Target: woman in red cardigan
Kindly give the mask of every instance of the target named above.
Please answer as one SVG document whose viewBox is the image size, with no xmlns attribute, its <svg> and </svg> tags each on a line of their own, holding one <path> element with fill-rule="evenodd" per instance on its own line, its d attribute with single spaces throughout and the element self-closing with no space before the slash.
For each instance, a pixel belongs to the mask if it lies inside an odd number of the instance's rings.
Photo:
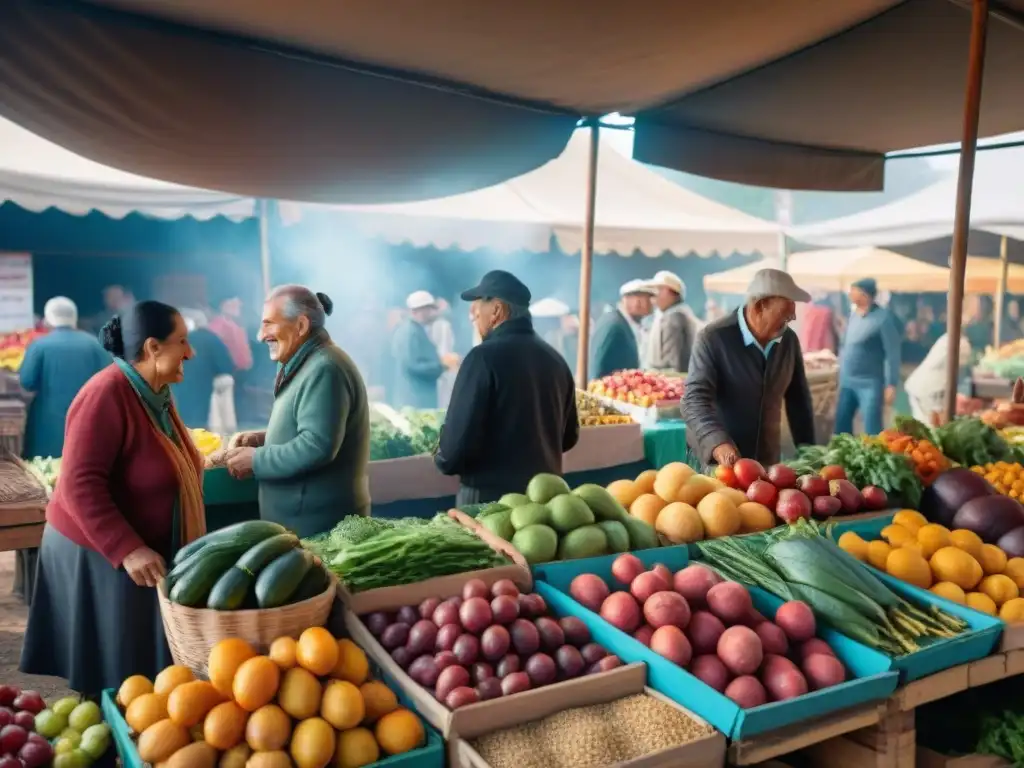
<svg viewBox="0 0 1024 768">
<path fill-rule="evenodd" d="M 114 355 L 114 363 L 93 376 L 75 398 L 67 414 L 61 475 L 47 510 L 47 523 L 41 543 L 37 578 L 21 660 L 22 672 L 65 677 L 71 689 L 90 695 L 115 687 L 132 674 L 152 676 L 171 662 L 162 625 L 155 589 L 176 549 L 206 532 L 202 497 L 202 460 L 174 408 L 169 385 L 183 380 L 183 362 L 193 356 L 184 321 L 175 308 L 152 300 L 138 303 L 106 324 L 100 334 L 104 347 Z"/>
</svg>

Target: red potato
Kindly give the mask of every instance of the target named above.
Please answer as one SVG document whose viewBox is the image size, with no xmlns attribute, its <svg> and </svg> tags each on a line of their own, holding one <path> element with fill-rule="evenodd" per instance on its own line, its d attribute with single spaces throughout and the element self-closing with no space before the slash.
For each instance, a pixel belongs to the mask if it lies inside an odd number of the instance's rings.
<svg viewBox="0 0 1024 768">
<path fill-rule="evenodd" d="M 818 496 L 813 499 L 812 504 L 812 516 L 819 518 L 827 518 L 839 513 L 842 509 L 842 504 L 840 500 L 832 496 Z"/>
<path fill-rule="evenodd" d="M 513 672 L 500 681 L 503 695 L 507 696 L 529 690 L 531 686 L 530 676 L 525 672 Z"/>
<path fill-rule="evenodd" d="M 846 671 L 844 665 L 832 654 L 812 654 L 805 657 L 801 666 L 807 683 L 811 690 L 818 690 L 840 684 L 846 680 Z"/>
<path fill-rule="evenodd" d="M 795 600 L 784 603 L 776 612 L 775 623 L 782 628 L 790 642 L 797 643 L 807 641 L 816 635 L 816 624 L 813 612 L 807 604 L 801 601 Z"/>
<path fill-rule="evenodd" d="M 812 500 L 820 496 L 830 496 L 829 482 L 819 475 L 804 475 L 798 478 L 797 488 Z"/>
<path fill-rule="evenodd" d="M 674 626 L 685 630 L 691 618 L 691 611 L 684 597 L 673 591 L 663 591 L 651 595 L 645 602 L 643 606 L 643 613 L 647 623 L 656 629 L 665 626 Z"/>
<path fill-rule="evenodd" d="M 780 671 L 786 671 L 795 670 L 799 671 L 799 667 L 788 657 L 775 654 L 766 654 L 760 669 L 761 675 L 776 673 Z"/>
<path fill-rule="evenodd" d="M 748 627 L 738 625 L 727 628 L 720 637 L 717 647 L 717 654 L 732 674 L 740 676 L 753 674 L 761 665 L 764 653 L 761 641 L 757 634 Z"/>
<path fill-rule="evenodd" d="M 630 586 L 630 592 L 637 602 L 642 604 L 652 595 L 657 592 L 661 592 L 670 589 L 671 577 L 667 580 L 659 573 L 652 570 L 643 573 L 636 577 Z"/>
<path fill-rule="evenodd" d="M 614 560 L 611 569 L 613 578 L 621 585 L 628 587 L 636 577 L 645 571 L 645 567 L 643 563 L 636 555 L 626 553 L 621 555 Z"/>
<path fill-rule="evenodd" d="M 578 648 L 590 642 L 591 637 L 589 629 L 583 621 L 576 617 L 562 617 L 558 622 L 565 636 L 565 642 Z"/>
<path fill-rule="evenodd" d="M 421 619 L 432 619 L 433 614 L 436 609 L 442 602 L 440 598 L 436 597 L 430 597 L 422 601 L 419 606 L 418 611 Z"/>
<path fill-rule="evenodd" d="M 423 654 L 434 652 L 438 632 L 438 628 L 432 621 L 421 619 L 414 624 L 410 630 L 406 645 L 408 649 L 413 656 L 419 656 Z"/>
<path fill-rule="evenodd" d="M 535 618 L 544 615 L 547 611 L 546 601 L 540 595 L 531 593 L 519 595 L 520 615 L 526 618 Z"/>
<path fill-rule="evenodd" d="M 829 646 L 827 642 L 817 637 L 813 637 L 799 645 L 798 655 L 800 659 L 806 659 L 809 655 L 818 654 L 835 655 L 833 649 Z"/>
<path fill-rule="evenodd" d="M 670 589 L 673 581 L 673 575 L 670 569 L 665 565 L 661 563 L 656 563 L 651 570 L 655 573 L 662 577 L 666 584 L 668 589 Z"/>
<path fill-rule="evenodd" d="M 749 675 L 736 677 L 725 689 L 724 694 L 742 708 L 748 709 L 764 705 L 767 701 L 767 694 L 761 682 L 754 677 Z"/>
<path fill-rule="evenodd" d="M 579 676 L 584 670 L 586 665 L 579 650 L 571 645 L 564 645 L 556 651 L 554 658 L 560 673 L 563 678 L 571 678 Z"/>
<path fill-rule="evenodd" d="M 480 648 L 483 657 L 489 661 L 497 661 L 507 654 L 511 646 L 511 636 L 509 632 L 505 627 L 498 625 L 493 625 L 485 630 L 481 636 Z"/>
<path fill-rule="evenodd" d="M 453 624 L 460 625 L 459 610 L 461 603 L 461 599 L 459 605 L 452 602 L 446 601 L 442 602 L 435 610 L 431 618 L 436 625 L 441 628 L 449 624 Z"/>
<path fill-rule="evenodd" d="M 511 626 L 509 631 L 513 648 L 520 655 L 527 656 L 536 652 L 540 647 L 540 635 L 535 625 L 527 619 L 516 619 Z"/>
<path fill-rule="evenodd" d="M 812 510 L 811 500 L 803 491 L 792 489 L 786 489 L 780 492 L 775 508 L 776 515 L 786 523 L 793 524 L 802 519 L 810 519 Z"/>
<path fill-rule="evenodd" d="M 774 484 L 767 480 L 756 480 L 745 489 L 748 500 L 762 505 L 770 509 L 774 509 L 779 495 L 779 491 Z"/>
<path fill-rule="evenodd" d="M 455 709 L 479 702 L 480 698 L 478 692 L 472 688 L 463 686 L 453 689 L 445 698 L 445 705 L 450 709 Z"/>
<path fill-rule="evenodd" d="M 710 610 L 717 617 L 727 626 L 734 624 L 741 623 L 750 616 L 754 609 L 750 595 L 746 588 L 735 582 L 725 581 L 712 587 L 707 594 L 707 603 Z"/>
<path fill-rule="evenodd" d="M 493 618 L 489 602 L 481 597 L 472 597 L 465 600 L 459 610 L 460 623 L 470 633 L 479 634 L 492 624 Z"/>
<path fill-rule="evenodd" d="M 434 658 L 428 655 L 424 655 L 419 657 L 412 661 L 407 670 L 409 675 L 418 683 L 427 688 L 433 688 L 436 684 L 441 671 Z"/>
<path fill-rule="evenodd" d="M 501 697 L 502 695 L 501 681 L 497 678 L 492 678 L 482 681 L 475 687 L 480 700 L 483 701 Z"/>
<path fill-rule="evenodd" d="M 480 642 L 476 636 L 469 634 L 464 634 L 459 636 L 456 640 L 452 650 L 461 665 L 467 667 L 476 662 L 480 653 Z"/>
<path fill-rule="evenodd" d="M 515 598 L 519 598 L 520 591 L 517 585 L 511 579 L 502 579 L 495 582 L 491 588 L 491 595 L 494 597 L 505 595 Z"/>
<path fill-rule="evenodd" d="M 461 687 L 468 687 L 470 684 L 470 674 L 463 666 L 454 665 L 445 668 L 440 672 L 435 689 L 436 698 L 441 701 L 445 701 L 449 693 L 455 689 Z"/>
<path fill-rule="evenodd" d="M 420 617 L 418 611 L 418 609 L 411 606 L 406 606 L 399 609 L 396 615 L 395 622 L 408 625 L 410 627 L 418 621 Z"/>
<path fill-rule="evenodd" d="M 678 665 L 684 668 L 689 663 L 692 657 L 692 647 L 682 630 L 672 625 L 667 625 L 656 629 L 651 636 L 650 645 L 651 650 Z"/>
<path fill-rule="evenodd" d="M 519 617 L 519 604 L 517 599 L 509 595 L 499 595 L 491 601 L 490 606 L 494 622 L 498 624 L 505 625 L 510 624 Z"/>
<path fill-rule="evenodd" d="M 446 650 L 451 650 L 454 645 L 455 641 L 462 633 L 462 627 L 457 623 L 451 623 L 441 626 L 436 635 L 435 640 L 435 650 L 439 651 Z"/>
<path fill-rule="evenodd" d="M 483 662 L 476 662 L 470 669 L 470 675 L 474 685 L 478 685 L 482 681 L 494 677 L 494 669 L 490 664 Z"/>
<path fill-rule="evenodd" d="M 564 645 L 566 641 L 564 632 L 557 621 L 549 617 L 542 617 L 535 620 L 534 623 L 539 633 L 542 648 L 547 651 L 552 652 Z"/>
<path fill-rule="evenodd" d="M 755 609 L 752 608 L 748 615 L 742 619 L 740 623 L 753 629 L 765 622 L 769 620 Z"/>
<path fill-rule="evenodd" d="M 434 655 L 434 661 L 438 668 L 439 672 L 448 667 L 459 664 L 458 660 L 454 653 L 450 650 L 442 650 Z"/>
<path fill-rule="evenodd" d="M 553 683 L 556 679 L 558 669 L 556 663 L 552 657 L 545 653 L 536 653 L 528 658 L 524 666 L 524 670 L 530 678 L 531 683 L 531 687 L 539 687 Z"/>
<path fill-rule="evenodd" d="M 580 574 L 574 578 L 570 584 L 569 592 L 571 597 L 591 611 L 597 612 L 605 598 L 611 593 L 608 586 L 602 579 L 593 574 Z"/>
<path fill-rule="evenodd" d="M 654 631 L 654 628 L 645 624 L 637 629 L 633 634 L 633 637 L 640 642 L 649 647 L 651 637 Z"/>
<path fill-rule="evenodd" d="M 790 669 L 780 668 L 770 672 L 766 670 L 762 676 L 764 686 L 769 696 L 772 701 L 784 701 L 804 695 L 808 692 L 808 684 L 802 673 L 797 669 Z"/>
<path fill-rule="evenodd" d="M 593 674 L 607 671 L 622 666 L 622 662 L 617 655 L 606 655 L 587 669 L 586 674 Z"/>
<path fill-rule="evenodd" d="M 787 637 L 782 628 L 775 624 L 766 621 L 760 623 L 753 628 L 761 641 L 764 653 L 769 654 L 785 655 L 789 649 L 789 645 Z"/>
<path fill-rule="evenodd" d="M 381 645 L 389 651 L 406 644 L 409 636 L 410 625 L 402 623 L 397 623 L 389 626 L 382 634 L 380 638 Z"/>
<path fill-rule="evenodd" d="M 386 628 L 392 624 L 391 618 L 385 612 L 375 612 L 368 615 L 364 618 L 364 622 L 368 629 L 374 637 L 380 637 Z"/>
<path fill-rule="evenodd" d="M 767 473 L 769 481 L 778 489 L 796 488 L 798 478 L 796 472 L 784 464 L 775 464 L 768 468 Z"/>
<path fill-rule="evenodd" d="M 587 664 L 594 664 L 604 658 L 608 655 L 607 651 L 601 646 L 595 643 L 589 643 L 579 650 L 581 650 L 581 654 Z"/>
<path fill-rule="evenodd" d="M 691 643 L 694 653 L 698 655 L 715 654 L 718 642 L 725 629 L 725 625 L 714 615 L 708 611 L 698 610 L 693 613 L 686 629 L 686 633 Z"/>
<path fill-rule="evenodd" d="M 473 598 L 490 598 L 490 590 L 487 585 L 483 580 L 474 578 L 467 581 L 463 586 L 462 593 L 462 597 L 465 602 Z"/>
<path fill-rule="evenodd" d="M 730 681 L 730 675 L 724 664 L 716 655 L 707 654 L 694 657 L 691 663 L 690 671 L 694 676 L 717 691 L 723 692 Z"/>
<path fill-rule="evenodd" d="M 683 596 L 691 607 L 703 607 L 706 603 L 707 592 L 714 586 L 722 582 L 721 577 L 709 568 L 698 564 L 692 564 L 674 574 L 673 585 L 674 590 Z"/>
<path fill-rule="evenodd" d="M 503 679 L 510 674 L 521 671 L 522 665 L 520 657 L 514 653 L 510 653 L 499 660 L 496 666 L 496 674 L 499 679 Z"/>
<path fill-rule="evenodd" d="M 639 606 L 633 596 L 625 592 L 614 592 L 602 603 L 600 614 L 602 618 L 624 632 L 631 633 L 637 629 L 641 622 L 641 612 Z"/>
</svg>

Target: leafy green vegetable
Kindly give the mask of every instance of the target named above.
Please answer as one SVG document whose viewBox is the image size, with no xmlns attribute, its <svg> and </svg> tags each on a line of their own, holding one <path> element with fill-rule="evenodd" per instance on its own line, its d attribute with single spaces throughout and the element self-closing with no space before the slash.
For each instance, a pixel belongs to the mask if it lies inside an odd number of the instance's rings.
<svg viewBox="0 0 1024 768">
<path fill-rule="evenodd" d="M 402 458 L 433 453 L 437 446 L 444 415 L 444 411 L 419 411 L 412 409 L 404 409 L 400 412 L 394 412 L 376 403 L 371 410 L 370 461 Z"/>
<path fill-rule="evenodd" d="M 459 510 L 470 517 L 480 519 L 510 509 L 506 506 L 495 501 L 490 503 L 474 504 L 469 504 L 458 507 Z"/>
<path fill-rule="evenodd" d="M 975 752 L 1001 757 L 1015 766 L 1024 765 L 1024 716 L 1008 711 L 1004 711 L 1001 716 L 986 715 L 982 722 L 982 732 Z"/>
<path fill-rule="evenodd" d="M 934 429 L 935 444 L 949 459 L 966 467 L 982 465 L 1003 461 L 1015 463 L 1020 461 L 1024 453 L 1020 448 L 1007 442 L 997 431 L 980 420 L 972 417 L 965 417 L 955 419 Z"/>
</svg>

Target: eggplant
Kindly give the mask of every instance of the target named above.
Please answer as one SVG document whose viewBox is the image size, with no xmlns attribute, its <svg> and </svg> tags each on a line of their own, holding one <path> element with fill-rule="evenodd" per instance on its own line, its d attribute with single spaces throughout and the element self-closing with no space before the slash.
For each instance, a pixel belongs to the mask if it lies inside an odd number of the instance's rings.
<svg viewBox="0 0 1024 768">
<path fill-rule="evenodd" d="M 1024 526 L 1020 526 L 1008 532 L 999 538 L 997 545 L 1005 553 L 1008 558 L 1024 557 Z"/>
<path fill-rule="evenodd" d="M 995 495 L 995 490 L 983 477 L 968 469 L 954 468 L 943 473 L 936 478 L 932 485 L 925 489 L 921 499 L 920 510 L 929 521 L 941 524 L 948 528 L 953 526 L 953 519 L 957 512 L 968 502 L 979 497 Z"/>
<path fill-rule="evenodd" d="M 1024 526 L 1024 509 L 1018 501 L 1008 496 L 1000 495 L 978 497 L 967 502 L 954 515 L 952 522 L 952 529 L 965 529 L 973 531 L 986 543 L 996 543 L 1003 536 L 1016 528 Z"/>
</svg>

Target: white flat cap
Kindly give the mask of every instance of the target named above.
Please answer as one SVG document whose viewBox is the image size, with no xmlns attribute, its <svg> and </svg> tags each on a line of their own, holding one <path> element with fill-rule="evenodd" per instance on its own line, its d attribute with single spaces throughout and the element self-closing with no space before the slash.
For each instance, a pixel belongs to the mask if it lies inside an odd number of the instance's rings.
<svg viewBox="0 0 1024 768">
<path fill-rule="evenodd" d="M 563 317 L 570 314 L 570 308 L 563 302 L 551 297 L 547 297 L 534 302 L 530 307 L 530 312 L 533 317 L 548 318 Z"/>
<path fill-rule="evenodd" d="M 811 300 L 810 294 L 804 290 L 798 287 L 790 274 L 781 270 L 768 268 L 760 270 L 755 274 L 747 290 L 747 299 L 759 299 L 771 297 L 781 297 L 796 302 L 805 303 Z"/>
<path fill-rule="evenodd" d="M 627 282 L 621 286 L 619 292 L 620 296 L 626 296 L 636 294 L 644 294 L 653 295 L 656 291 L 655 287 L 648 281 L 638 279 L 634 279 Z"/>
<path fill-rule="evenodd" d="M 406 305 L 408 309 L 413 310 L 421 309 L 436 305 L 436 298 L 430 293 L 423 290 L 412 292 L 406 299 Z"/>
<path fill-rule="evenodd" d="M 686 295 L 686 289 L 685 284 L 676 274 L 666 271 L 659 271 L 649 283 L 651 285 L 655 287 L 666 287 L 672 290 L 681 296 L 685 301 Z"/>
</svg>

